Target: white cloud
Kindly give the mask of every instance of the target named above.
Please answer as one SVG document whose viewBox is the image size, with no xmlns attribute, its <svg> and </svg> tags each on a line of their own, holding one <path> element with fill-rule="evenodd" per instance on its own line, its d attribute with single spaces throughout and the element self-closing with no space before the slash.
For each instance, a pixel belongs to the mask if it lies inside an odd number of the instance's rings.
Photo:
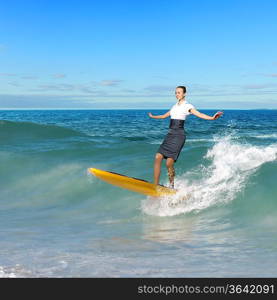
<svg viewBox="0 0 277 300">
<path fill-rule="evenodd" d="M 43 91 L 47 92 L 49 91 L 68 92 L 82 92 L 86 94 L 101 95 L 105 95 L 105 92 L 97 90 L 96 88 L 89 85 L 81 84 L 62 83 L 64 84 L 59 83 L 61 84 L 46 84 L 38 85 L 37 88 L 32 89 L 29 91 Z"/>
<path fill-rule="evenodd" d="M 132 89 L 121 89 L 122 92 L 131 93 L 135 93 L 136 91 Z"/>
<path fill-rule="evenodd" d="M 17 87 L 21 86 L 19 83 L 15 82 L 10 82 L 7 84 Z"/>
<path fill-rule="evenodd" d="M 31 79 L 29 80 L 34 79 L 38 79 L 38 76 L 22 76 L 21 79 Z"/>
<path fill-rule="evenodd" d="M 102 80 L 100 83 L 101 86 L 115 86 L 119 84 L 119 83 L 123 81 L 124 80 Z"/>
<path fill-rule="evenodd" d="M 56 73 L 58 74 L 54 74 L 53 77 L 56 78 L 64 78 L 67 76 L 65 74 L 61 73 Z"/>
<path fill-rule="evenodd" d="M 170 100 L 162 101 L 159 99 L 151 99 L 151 100 L 140 98 L 135 101 L 128 101 L 128 98 L 112 101 L 109 95 L 105 101 L 97 99 L 98 98 L 90 95 L 71 95 L 65 96 L 50 94 L 52 95 L 38 94 L 18 94 L 16 95 L 0 94 L 0 109 L 18 109 L 22 108 L 25 109 L 32 108 L 45 109 L 54 108 L 63 109 L 76 108 L 74 109 L 82 108 L 95 109 L 99 108 L 118 109 L 125 108 L 154 109 L 167 109 L 175 102 Z M 277 109 L 277 102 L 271 99 L 259 99 L 259 101 L 253 101 L 250 99 L 241 100 L 231 99 L 228 101 L 219 101 L 211 99 L 206 101 L 202 100 L 198 100 L 193 102 L 199 110 L 204 109 L 234 109 L 273 108 Z"/>
<path fill-rule="evenodd" d="M 4 77 L 8 76 L 6 77 L 13 76 L 17 76 L 17 74 L 11 73 L 0 73 L 0 76 L 6 76 Z"/>
<path fill-rule="evenodd" d="M 170 92 L 174 91 L 176 86 L 166 85 L 151 85 L 144 88 L 144 90 L 146 90 L 150 92 Z"/>
<path fill-rule="evenodd" d="M 277 77 L 277 73 L 273 73 L 269 74 L 264 75 L 266 76 L 271 77 Z"/>
<path fill-rule="evenodd" d="M 277 84 L 265 83 L 263 84 L 256 84 L 242 85 L 241 87 L 244 89 L 262 89 L 274 87 L 277 87 Z"/>
</svg>

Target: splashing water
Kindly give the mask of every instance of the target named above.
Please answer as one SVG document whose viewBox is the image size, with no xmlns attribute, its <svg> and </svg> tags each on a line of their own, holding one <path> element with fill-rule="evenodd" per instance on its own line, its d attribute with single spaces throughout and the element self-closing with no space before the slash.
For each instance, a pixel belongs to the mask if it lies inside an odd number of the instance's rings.
<svg viewBox="0 0 277 300">
<path fill-rule="evenodd" d="M 265 146 L 256 146 L 235 142 L 232 133 L 219 139 L 214 137 L 215 144 L 206 154 L 203 158 L 211 161 L 211 164 L 207 167 L 200 165 L 195 169 L 185 173 L 180 176 L 175 178 L 175 186 L 178 190 L 175 196 L 168 197 L 164 197 L 158 200 L 147 199 L 142 202 L 142 211 L 147 214 L 161 216 L 172 216 L 193 211 L 198 212 L 211 206 L 230 202 L 235 198 L 238 192 L 242 190 L 248 182 L 247 180 L 259 167 L 268 162 L 276 160 L 277 156 L 277 144 Z M 194 173 L 200 175 L 200 179 L 189 180 Z"/>
</svg>

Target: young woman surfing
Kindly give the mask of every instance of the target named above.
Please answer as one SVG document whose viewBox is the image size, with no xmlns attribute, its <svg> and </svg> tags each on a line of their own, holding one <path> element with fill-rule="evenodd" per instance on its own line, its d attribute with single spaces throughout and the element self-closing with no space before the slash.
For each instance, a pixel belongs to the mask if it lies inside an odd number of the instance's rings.
<svg viewBox="0 0 277 300">
<path fill-rule="evenodd" d="M 170 187 L 174 189 L 174 178 L 175 174 L 174 163 L 176 162 L 183 147 L 186 139 L 184 128 L 184 124 L 185 120 L 188 115 L 192 114 L 200 118 L 207 120 L 216 120 L 224 113 L 219 111 L 212 116 L 207 115 L 196 110 L 194 106 L 186 101 L 186 86 L 178 86 L 175 91 L 175 95 L 178 101 L 173 105 L 169 111 L 162 115 L 155 116 L 148 112 L 149 118 L 160 119 L 164 119 L 170 116 L 171 117 L 169 126 L 169 130 L 158 150 L 155 157 L 154 168 L 154 184 L 159 184 L 160 173 L 162 160 L 166 158 L 166 165 L 168 172 Z"/>
</svg>

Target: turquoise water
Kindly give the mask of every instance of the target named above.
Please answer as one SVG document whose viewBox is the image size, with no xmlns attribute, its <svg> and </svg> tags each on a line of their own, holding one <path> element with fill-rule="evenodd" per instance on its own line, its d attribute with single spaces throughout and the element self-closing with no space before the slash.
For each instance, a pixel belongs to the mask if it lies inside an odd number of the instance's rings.
<svg viewBox="0 0 277 300">
<path fill-rule="evenodd" d="M 185 124 L 187 140 L 175 166 L 176 173 L 175 186 L 182 191 L 175 197 L 155 200 L 105 183 L 87 173 L 87 167 L 94 167 L 152 181 L 154 156 L 168 129 L 169 119 L 161 120 L 150 119 L 146 110 L 100 110 L 56 111 L 46 110 L 42 111 L 0 111 L 0 277 L 222 277 L 277 277 L 277 186 L 276 182 L 277 160 L 277 110 L 226 110 L 223 117 L 215 121 L 206 121 L 190 115 Z M 160 183 L 169 184 L 164 160 Z M 189 201 L 178 202 L 183 194 L 191 194 Z M 162 114 L 165 110 L 150 110 L 154 114 Z M 200 110 L 212 116 L 215 110 Z"/>
</svg>

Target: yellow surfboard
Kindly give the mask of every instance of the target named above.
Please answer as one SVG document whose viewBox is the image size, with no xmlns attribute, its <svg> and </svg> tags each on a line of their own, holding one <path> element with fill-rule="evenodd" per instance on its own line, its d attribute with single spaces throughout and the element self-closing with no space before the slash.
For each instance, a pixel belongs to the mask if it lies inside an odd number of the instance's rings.
<svg viewBox="0 0 277 300">
<path fill-rule="evenodd" d="M 174 195 L 177 191 L 176 189 L 169 188 L 162 185 L 156 185 L 145 180 L 127 176 L 113 172 L 107 171 L 102 170 L 94 168 L 88 168 L 88 171 L 95 176 L 104 181 L 113 185 L 133 191 L 142 194 L 155 197 L 158 197 L 170 195 Z"/>
</svg>

